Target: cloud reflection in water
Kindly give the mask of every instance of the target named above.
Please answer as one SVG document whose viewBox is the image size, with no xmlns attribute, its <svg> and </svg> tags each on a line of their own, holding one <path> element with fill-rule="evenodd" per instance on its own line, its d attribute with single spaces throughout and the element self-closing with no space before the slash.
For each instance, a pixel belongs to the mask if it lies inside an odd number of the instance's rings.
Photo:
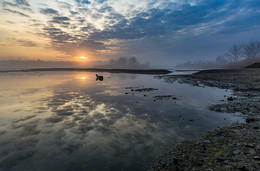
<svg viewBox="0 0 260 171">
<path fill-rule="evenodd" d="M 120 168 L 127 170 L 143 170 L 146 165 L 179 141 L 190 139 L 196 139 L 201 132 L 224 124 L 228 124 L 238 118 L 231 115 L 225 115 L 227 120 L 223 121 L 224 114 L 217 114 L 199 106 L 206 106 L 207 97 L 199 96 L 199 100 L 182 92 L 185 86 L 170 84 L 152 78 L 152 76 L 136 75 L 122 81 L 120 77 L 113 74 L 104 73 L 105 81 L 96 83 L 94 73 L 57 73 L 50 76 L 44 75 L 38 77 L 34 75 L 20 77 L 27 83 L 47 80 L 39 90 L 38 85 L 26 84 L 22 87 L 16 86 L 4 95 L 14 103 L 9 104 L 0 96 L 0 106 L 8 106 L 1 109 L 1 118 L 8 124 L 0 123 L 0 169 L 6 170 L 13 169 L 29 169 L 27 168 L 46 170 L 116 170 Z M 146 96 L 141 92 L 133 92 L 125 87 L 141 85 L 160 89 L 158 91 L 150 92 Z M 172 89 L 179 93 L 177 103 L 171 100 L 153 101 L 153 96 L 173 93 Z M 220 95 L 215 97 L 216 101 L 225 93 L 221 90 L 196 88 L 196 91 L 210 92 L 219 91 Z M 14 82 L 16 77 L 8 74 L 5 78 Z M 0 94 L 4 94 L 6 86 L 0 88 Z M 17 96 L 17 101 L 9 96 Z M 19 106 L 15 104 L 25 99 Z M 8 111 L 8 107 L 12 106 L 12 111 Z M 125 94 L 126 90 L 133 94 Z M 204 104 L 197 104 L 202 100 Z M 194 87 L 185 87 L 189 90 Z M 181 99 L 181 94 L 186 95 Z M 188 121 L 194 118 L 193 122 Z M 23 104 L 27 108 L 22 108 Z"/>
</svg>

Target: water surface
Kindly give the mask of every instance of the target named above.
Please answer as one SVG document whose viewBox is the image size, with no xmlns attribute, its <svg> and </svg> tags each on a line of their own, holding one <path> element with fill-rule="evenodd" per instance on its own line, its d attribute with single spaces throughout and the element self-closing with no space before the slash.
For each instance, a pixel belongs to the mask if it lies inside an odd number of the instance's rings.
<svg viewBox="0 0 260 171">
<path fill-rule="evenodd" d="M 150 75 L 122 74 L 101 73 L 104 77 L 104 81 L 96 81 L 95 73 L 81 72 L 38 72 L 34 73 L 0 73 L 0 170 L 145 170 L 149 164 L 176 144 L 185 140 L 196 140 L 204 131 L 243 120 L 234 114 L 228 114 L 216 113 L 208 110 L 208 105 L 219 103 L 225 95 L 229 96 L 232 92 L 210 87 L 193 87 L 187 84 L 167 83 Z M 149 92 L 143 92 L 131 91 L 139 88 L 152 88 L 159 89 Z M 172 95 L 169 99 L 158 100 L 153 97 L 160 95 Z"/>
</svg>

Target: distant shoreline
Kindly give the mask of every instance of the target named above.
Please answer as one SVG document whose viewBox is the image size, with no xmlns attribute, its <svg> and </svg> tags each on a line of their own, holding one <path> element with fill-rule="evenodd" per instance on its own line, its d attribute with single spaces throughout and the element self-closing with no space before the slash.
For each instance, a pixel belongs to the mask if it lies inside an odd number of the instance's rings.
<svg viewBox="0 0 260 171">
<path fill-rule="evenodd" d="M 153 75 L 160 74 L 167 74 L 172 73 L 172 71 L 163 69 L 109 69 L 91 68 L 35 68 L 33 69 L 26 69 L 8 70 L 0 70 L 0 73 L 18 72 L 36 72 L 41 71 L 39 72 L 46 71 L 78 71 L 83 72 L 81 71 L 92 72 L 102 72 L 117 73 L 121 73 L 138 74 L 149 74 Z"/>
</svg>

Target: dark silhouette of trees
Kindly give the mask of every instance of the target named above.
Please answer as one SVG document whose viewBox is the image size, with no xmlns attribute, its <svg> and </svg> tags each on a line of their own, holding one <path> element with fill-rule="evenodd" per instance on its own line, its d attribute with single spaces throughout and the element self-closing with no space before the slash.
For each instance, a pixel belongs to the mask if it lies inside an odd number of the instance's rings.
<svg viewBox="0 0 260 171">
<path fill-rule="evenodd" d="M 243 53 L 243 45 L 239 44 L 237 45 L 232 45 L 228 50 L 228 51 L 225 55 L 227 58 L 228 59 L 233 62 L 236 62 L 242 57 Z"/>
<path fill-rule="evenodd" d="M 220 56 L 217 57 L 219 61 L 221 57 L 222 59 L 223 61 L 223 56 L 228 60 L 232 62 L 236 62 L 240 60 L 242 58 L 251 59 L 260 58 L 260 42 L 254 41 L 250 41 L 252 42 L 241 44 L 236 44 L 232 45 L 224 55 Z"/>
<path fill-rule="evenodd" d="M 243 45 L 243 53 L 245 57 L 246 58 L 251 59 L 256 58 L 260 56 L 260 42 L 254 42 L 252 41 L 248 43 Z"/>
<path fill-rule="evenodd" d="M 108 62 L 110 63 L 108 64 L 100 67 L 109 68 L 115 68 L 122 69 L 120 68 L 129 69 L 136 69 L 145 68 L 149 68 L 149 64 L 140 64 L 136 57 L 128 57 L 130 58 L 125 57 L 121 57 L 117 59 L 112 59 Z"/>
</svg>

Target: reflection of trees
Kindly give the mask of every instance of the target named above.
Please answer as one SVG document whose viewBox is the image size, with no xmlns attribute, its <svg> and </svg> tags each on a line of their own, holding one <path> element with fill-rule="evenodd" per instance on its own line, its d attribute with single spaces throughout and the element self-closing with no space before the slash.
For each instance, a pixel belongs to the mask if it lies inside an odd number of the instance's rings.
<svg viewBox="0 0 260 171">
<path fill-rule="evenodd" d="M 128 80 L 129 79 L 134 80 L 138 77 L 137 76 L 136 74 L 128 74 L 123 73 L 119 74 L 113 74 L 113 77 L 117 77 L 121 80 Z"/>
</svg>

